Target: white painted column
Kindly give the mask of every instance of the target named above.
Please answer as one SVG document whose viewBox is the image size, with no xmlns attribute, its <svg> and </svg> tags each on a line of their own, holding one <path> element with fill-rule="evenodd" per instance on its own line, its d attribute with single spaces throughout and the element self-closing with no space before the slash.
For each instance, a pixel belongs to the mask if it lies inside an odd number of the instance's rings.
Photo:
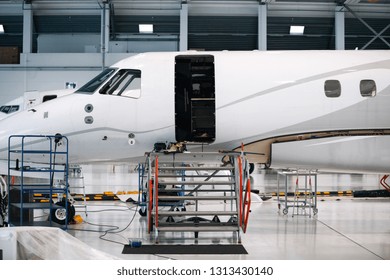
<svg viewBox="0 0 390 280">
<path fill-rule="evenodd" d="M 101 12 L 101 44 L 102 64 L 102 71 L 106 66 L 106 54 L 108 53 L 110 33 L 109 22 L 110 24 L 110 11 L 109 6 L 105 3 L 104 2 L 103 7 L 103 8 Z"/>
<path fill-rule="evenodd" d="M 32 52 L 33 32 L 33 14 L 32 5 L 30 4 L 24 4 L 23 17 L 23 53 L 30 53 Z"/>
<path fill-rule="evenodd" d="M 261 2 L 258 8 L 258 49 L 261 50 L 267 50 L 267 4 L 263 4 Z"/>
<path fill-rule="evenodd" d="M 187 51 L 188 49 L 188 4 L 184 3 L 183 2 L 180 12 L 180 30 L 179 47 L 179 51 Z"/>
<path fill-rule="evenodd" d="M 341 6 L 337 6 L 335 12 L 335 49 L 338 50 L 344 50 L 345 48 L 345 15 L 344 8 Z"/>
<path fill-rule="evenodd" d="M 105 29 L 105 44 L 106 48 L 105 52 L 107 53 L 109 52 L 109 48 L 110 30 L 110 21 L 111 23 L 110 14 L 110 9 L 107 4 L 105 11 L 106 15 L 105 16 L 106 22 L 104 27 Z"/>
<path fill-rule="evenodd" d="M 108 52 L 110 33 L 110 10 L 107 4 L 102 4 L 104 5 L 102 10 L 101 17 L 101 51 L 102 53 L 106 53 Z"/>
</svg>

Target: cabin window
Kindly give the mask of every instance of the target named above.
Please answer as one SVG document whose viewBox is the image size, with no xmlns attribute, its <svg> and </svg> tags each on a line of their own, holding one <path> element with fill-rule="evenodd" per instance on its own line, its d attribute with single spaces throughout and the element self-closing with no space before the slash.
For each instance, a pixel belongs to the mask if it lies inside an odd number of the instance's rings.
<svg viewBox="0 0 390 280">
<path fill-rule="evenodd" d="M 337 80 L 326 80 L 324 85 L 325 95 L 328 97 L 332 98 L 339 97 L 341 94 L 341 85 L 339 81 Z"/>
<path fill-rule="evenodd" d="M 139 98 L 141 94 L 141 71 L 139 70 L 121 69 L 116 73 L 110 81 L 103 86 L 99 92 L 100 94 L 104 94 L 122 96 L 133 98 Z"/>
<path fill-rule="evenodd" d="M 372 97 L 376 96 L 376 85 L 375 81 L 371 80 L 363 80 L 361 81 L 360 82 L 360 92 L 363 97 Z"/>
<path fill-rule="evenodd" d="M 116 70 L 116 69 L 111 68 L 110 67 L 102 72 L 97 76 L 90 81 L 74 93 L 82 93 L 91 94 L 95 92 Z"/>
</svg>

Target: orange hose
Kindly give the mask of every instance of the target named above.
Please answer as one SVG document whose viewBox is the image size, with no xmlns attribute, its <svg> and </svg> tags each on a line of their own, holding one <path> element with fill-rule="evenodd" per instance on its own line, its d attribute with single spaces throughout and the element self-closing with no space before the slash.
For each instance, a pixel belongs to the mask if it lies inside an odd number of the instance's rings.
<svg viewBox="0 0 390 280">
<path fill-rule="evenodd" d="M 156 156 L 155 165 L 155 195 L 156 199 L 155 204 L 155 223 L 156 229 L 158 226 L 158 156 Z"/>
<path fill-rule="evenodd" d="M 242 205 L 243 196 L 242 198 L 243 186 L 243 182 L 242 176 L 243 178 L 242 169 L 242 162 L 241 157 L 238 157 L 238 161 L 239 175 L 239 224 L 241 227 L 242 223 L 242 209 L 243 209 Z"/>
<path fill-rule="evenodd" d="M 151 220 L 152 214 L 151 216 L 153 204 L 153 181 L 151 178 L 149 181 L 149 196 L 148 211 L 148 233 L 150 233 L 152 228 L 151 227 Z"/>
<path fill-rule="evenodd" d="M 244 219 L 243 232 L 246 233 L 247 226 L 249 218 L 250 209 L 251 205 L 251 188 L 250 179 L 247 180 L 246 195 L 244 203 Z"/>
<path fill-rule="evenodd" d="M 381 178 L 380 183 L 386 190 L 390 192 L 390 187 L 386 182 L 386 180 L 390 175 L 385 175 Z"/>
</svg>

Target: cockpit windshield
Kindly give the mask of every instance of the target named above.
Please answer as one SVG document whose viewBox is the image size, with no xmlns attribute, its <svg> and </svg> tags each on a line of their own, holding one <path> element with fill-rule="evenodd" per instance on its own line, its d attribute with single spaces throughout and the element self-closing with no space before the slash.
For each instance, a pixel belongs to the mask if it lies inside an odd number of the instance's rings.
<svg viewBox="0 0 390 280">
<path fill-rule="evenodd" d="M 140 98 L 141 92 L 141 71 L 133 69 L 121 69 L 99 90 L 99 94 L 103 94 L 121 96 L 133 98 Z"/>
<path fill-rule="evenodd" d="M 91 94 L 95 92 L 112 74 L 117 70 L 113 68 L 109 68 L 107 69 L 106 69 L 97 76 L 90 81 L 75 92 L 76 93 L 82 93 Z"/>
</svg>

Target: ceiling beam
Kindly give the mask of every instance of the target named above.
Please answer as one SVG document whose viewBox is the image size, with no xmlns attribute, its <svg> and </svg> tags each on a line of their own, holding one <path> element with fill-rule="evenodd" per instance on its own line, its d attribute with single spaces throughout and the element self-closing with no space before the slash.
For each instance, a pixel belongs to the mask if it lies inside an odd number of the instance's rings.
<svg viewBox="0 0 390 280">
<path fill-rule="evenodd" d="M 281 2 L 273 0 L 187 0 L 189 16 L 209 15 L 224 16 L 257 16 L 259 3 L 266 3 L 268 7 L 268 16 L 277 17 L 334 17 L 334 10 L 336 6 L 344 3 L 352 7 L 359 16 L 366 18 L 390 18 L 390 4 L 372 3 L 363 3 L 359 0 L 334 1 L 333 3 L 328 1 L 320 2 L 301 2 L 295 1 Z M 31 0 L 35 15 L 99 15 L 103 0 Z M 115 15 L 180 15 L 181 5 L 183 0 L 104 0 L 115 4 Z M 23 0 L 10 0 L 8 1 L 0 1 L 0 15 L 23 15 Z"/>
</svg>

